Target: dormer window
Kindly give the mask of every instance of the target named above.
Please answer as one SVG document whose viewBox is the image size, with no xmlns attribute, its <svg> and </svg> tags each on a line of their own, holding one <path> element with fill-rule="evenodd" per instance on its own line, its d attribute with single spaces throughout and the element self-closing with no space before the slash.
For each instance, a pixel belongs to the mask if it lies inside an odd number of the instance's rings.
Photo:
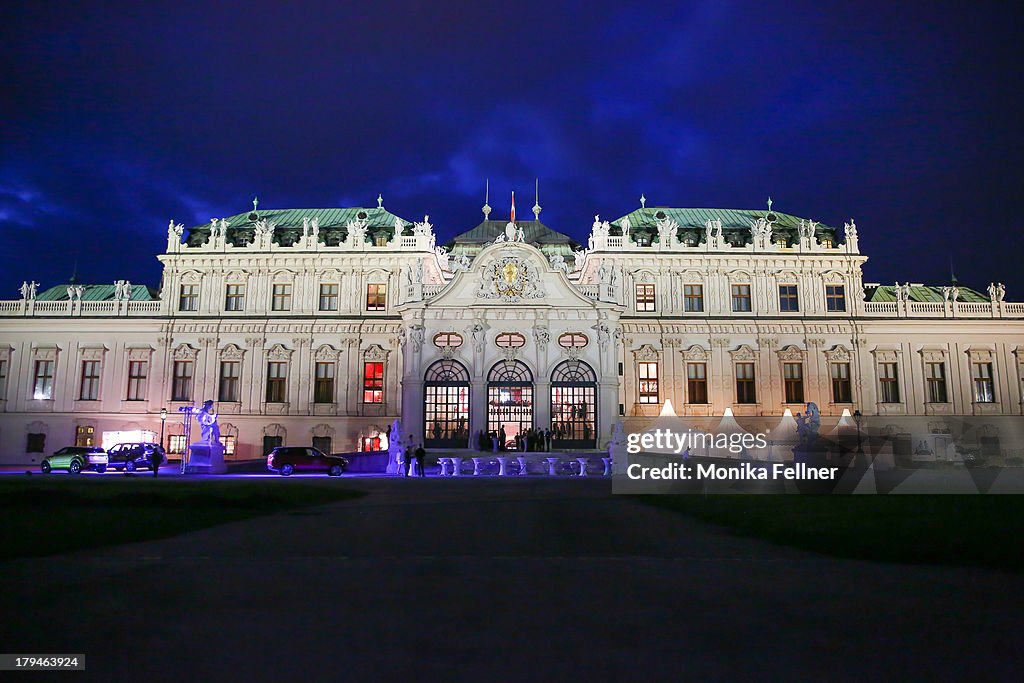
<svg viewBox="0 0 1024 683">
<path fill-rule="evenodd" d="M 559 345 L 565 348 L 584 348 L 589 342 L 588 338 L 583 333 L 573 333 L 566 333 L 559 336 L 558 341 Z"/>
<path fill-rule="evenodd" d="M 451 332 L 443 332 L 434 336 L 433 341 L 434 345 L 440 348 L 459 348 L 463 343 L 463 337 L 457 333 Z"/>
</svg>

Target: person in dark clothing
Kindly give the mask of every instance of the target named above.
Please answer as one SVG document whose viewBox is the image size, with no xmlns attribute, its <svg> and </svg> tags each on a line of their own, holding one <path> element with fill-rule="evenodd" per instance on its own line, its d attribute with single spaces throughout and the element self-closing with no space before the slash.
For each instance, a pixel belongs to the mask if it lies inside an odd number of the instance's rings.
<svg viewBox="0 0 1024 683">
<path fill-rule="evenodd" d="M 413 455 L 413 450 L 411 445 L 407 445 L 404 451 L 403 476 L 408 477 L 409 475 L 411 463 Z"/>
<path fill-rule="evenodd" d="M 545 444 L 545 448 L 546 452 L 551 452 L 552 446 L 552 433 L 550 428 L 545 430 L 544 434 Z"/>
<path fill-rule="evenodd" d="M 150 454 L 150 461 L 153 472 L 155 478 L 158 474 L 159 468 L 163 461 L 163 457 L 161 451 L 158 449 L 153 449 Z"/>
<path fill-rule="evenodd" d="M 421 477 L 425 476 L 424 464 L 425 454 L 425 450 L 422 444 L 419 444 L 414 453 L 415 463 L 415 469 L 414 473 Z"/>
<path fill-rule="evenodd" d="M 503 426 L 500 426 L 498 433 L 498 446 L 499 450 L 505 450 L 505 446 L 507 439 L 507 435 L 505 431 Z"/>
</svg>

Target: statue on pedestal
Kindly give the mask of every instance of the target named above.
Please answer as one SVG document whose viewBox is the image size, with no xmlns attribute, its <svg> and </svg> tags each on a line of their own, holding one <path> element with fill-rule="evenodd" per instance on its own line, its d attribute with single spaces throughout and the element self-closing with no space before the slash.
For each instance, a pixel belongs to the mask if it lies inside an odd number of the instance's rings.
<svg viewBox="0 0 1024 683">
<path fill-rule="evenodd" d="M 213 410 L 213 400 L 206 400 L 201 409 L 191 406 L 178 409 L 195 417 L 201 427 L 201 440 L 188 445 L 189 457 L 185 469 L 185 473 L 203 473 L 220 474 L 226 471 L 224 463 L 224 447 L 220 440 L 220 432 L 217 413 Z"/>
</svg>

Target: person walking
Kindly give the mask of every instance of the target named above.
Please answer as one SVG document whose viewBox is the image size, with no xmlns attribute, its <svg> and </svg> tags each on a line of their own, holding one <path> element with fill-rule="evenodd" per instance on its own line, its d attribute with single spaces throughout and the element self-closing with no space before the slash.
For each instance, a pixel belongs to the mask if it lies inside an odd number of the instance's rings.
<svg viewBox="0 0 1024 683">
<path fill-rule="evenodd" d="M 163 455 L 160 449 L 156 448 L 151 451 L 150 458 L 151 467 L 155 478 L 158 474 L 159 468 L 163 461 Z"/>
<path fill-rule="evenodd" d="M 410 468 L 411 464 L 412 464 L 413 452 L 411 445 L 407 445 L 404 451 L 403 476 L 407 477 L 409 476 Z"/>
<path fill-rule="evenodd" d="M 420 443 L 414 452 L 415 464 L 415 469 L 414 473 L 421 477 L 425 477 L 424 463 L 425 455 L 425 450 L 422 443 Z"/>
</svg>

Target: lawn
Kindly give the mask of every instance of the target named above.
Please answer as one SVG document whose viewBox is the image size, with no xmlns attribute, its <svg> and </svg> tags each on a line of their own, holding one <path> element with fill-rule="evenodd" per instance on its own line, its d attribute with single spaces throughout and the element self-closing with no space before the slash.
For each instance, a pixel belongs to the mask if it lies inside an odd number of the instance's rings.
<svg viewBox="0 0 1024 683">
<path fill-rule="evenodd" d="M 48 477 L 5 477 L 0 480 L 0 559 L 45 555 L 168 537 L 218 524 L 362 496 L 334 479 L 314 480 L 249 479 L 231 480 L 155 480 L 150 477 L 119 477 L 85 475 Z"/>
<path fill-rule="evenodd" d="M 1024 572 L 1024 554 L 1020 550 L 1020 540 L 1024 531 L 1024 496 L 1002 495 L 886 495 L 864 496 L 760 495 L 647 495 L 634 497 L 641 502 L 680 511 L 728 529 L 735 534 L 765 539 L 777 543 L 833 556 L 879 561 L 992 567 L 1018 573 Z"/>
</svg>

